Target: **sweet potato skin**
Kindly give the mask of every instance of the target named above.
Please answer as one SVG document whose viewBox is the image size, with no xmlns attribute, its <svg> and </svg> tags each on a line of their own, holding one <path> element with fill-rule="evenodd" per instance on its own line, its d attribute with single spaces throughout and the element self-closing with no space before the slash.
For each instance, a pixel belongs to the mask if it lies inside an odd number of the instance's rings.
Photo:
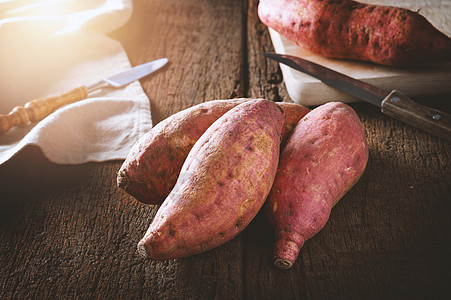
<svg viewBox="0 0 451 300">
<path fill-rule="evenodd" d="M 220 118 L 204 133 L 191 150 L 182 168 L 181 173 L 174 188 L 161 206 L 145 235 L 138 245 L 138 250 L 143 256 L 156 260 L 164 260 L 191 256 L 211 249 L 225 243 L 240 233 L 255 216 L 262 206 L 271 188 L 277 168 L 280 148 L 281 133 L 284 120 L 282 110 L 272 102 L 260 99 L 247 102 L 235 107 Z"/>
<path fill-rule="evenodd" d="M 195 143 L 211 124 L 232 108 L 251 99 L 246 97 L 237 99 L 217 100 L 208 101 L 181 111 L 162 121 L 143 136 L 139 140 L 133 147 L 118 172 L 117 185 L 142 203 L 160 205 L 169 194 L 176 182 L 183 164 L 189 152 Z M 285 121 L 282 133 L 283 141 L 285 141 L 298 121 L 311 110 L 301 105 L 293 103 L 277 103 L 285 112 Z"/>
<path fill-rule="evenodd" d="M 283 109 L 284 113 L 284 125 L 282 129 L 282 139 L 281 146 L 283 147 L 291 134 L 292 130 L 294 129 L 296 125 L 310 110 L 310 109 L 304 106 L 294 103 L 283 102 L 279 102 L 275 103 Z"/>
<path fill-rule="evenodd" d="M 249 100 L 244 98 L 227 100 L 213 100 L 188 108 L 169 117 L 159 123 L 139 139 L 133 147 L 118 172 L 117 185 L 141 202 L 148 204 L 161 204 L 174 186 L 185 158 L 195 143 L 213 122 L 232 108 Z"/>
<path fill-rule="evenodd" d="M 304 242 L 320 231 L 326 223 L 332 208 L 342 197 L 360 178 L 366 166 L 368 158 L 368 147 L 366 137 L 358 117 L 348 105 L 341 103 L 331 102 L 316 108 L 299 121 L 281 153 L 277 174 L 265 208 L 275 233 L 274 262 L 280 268 L 290 268 L 295 261 Z"/>
<path fill-rule="evenodd" d="M 428 20 L 418 13 L 404 8 L 378 5 L 370 5 L 354 1 L 345 0 L 260 0 L 258 11 L 261 21 L 301 47 L 328 57 L 361 60 L 384 65 L 402 66 L 432 60 L 451 60 L 451 39 L 434 27 Z"/>
</svg>

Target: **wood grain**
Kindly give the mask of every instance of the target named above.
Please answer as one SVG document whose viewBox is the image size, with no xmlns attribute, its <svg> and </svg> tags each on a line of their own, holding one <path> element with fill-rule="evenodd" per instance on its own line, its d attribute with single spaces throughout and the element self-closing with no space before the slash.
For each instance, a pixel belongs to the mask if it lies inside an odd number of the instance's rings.
<svg viewBox="0 0 451 300">
<path fill-rule="evenodd" d="M 166 57 L 170 60 L 168 66 L 157 80 L 141 81 L 143 87 L 151 102 L 153 119 L 157 122 L 182 109 L 207 100 L 241 97 L 243 93 L 243 43 L 243 23 L 242 2 L 237 0 L 217 1 L 200 0 L 192 1 L 140 1 L 138 9 L 134 9 L 134 17 L 126 26 L 114 35 L 121 40 L 127 53 L 137 53 L 131 56 L 132 65 L 146 62 L 151 58 Z"/>
<path fill-rule="evenodd" d="M 247 97 L 262 97 L 277 102 L 284 101 L 291 102 L 286 91 L 285 87 L 282 83 L 283 80 L 282 75 L 277 63 L 263 56 L 265 52 L 274 52 L 270 37 L 268 33 L 267 28 L 259 19 L 257 13 L 258 1 L 249 0 L 247 7 L 246 29 L 247 63 L 248 67 L 247 74 Z"/>
<path fill-rule="evenodd" d="M 139 203 L 116 187 L 115 178 L 122 161 L 70 165 L 56 165 L 48 162 L 37 148 L 29 147 L 0 167 L 0 299 L 303 299 L 445 299 L 451 292 L 451 204 L 449 200 L 451 192 L 451 144 L 384 115 L 366 103 L 353 103 L 353 107 L 361 119 L 369 141 L 370 156 L 367 168 L 362 178 L 333 210 L 329 221 L 321 232 L 306 243 L 292 269 L 285 271 L 276 269 L 272 263 L 272 232 L 263 213 L 259 214 L 239 236 L 223 246 L 203 254 L 184 259 L 161 262 L 143 261 L 136 252 L 136 246 L 159 207 Z M 207 100 L 234 97 L 265 97 L 275 101 L 289 101 L 278 65 L 263 58 L 263 51 L 273 51 L 269 34 L 259 21 L 256 12 L 258 0 L 240 1 L 236 0 L 148 1 L 134 1 L 134 13 L 128 24 L 113 34 L 124 46 L 133 65 L 166 56 L 172 62 L 156 76 L 140 81 L 151 102 L 154 123 L 184 108 Z M 422 103 L 444 110 L 449 108 L 449 94 L 441 100 L 422 98 Z"/>
</svg>

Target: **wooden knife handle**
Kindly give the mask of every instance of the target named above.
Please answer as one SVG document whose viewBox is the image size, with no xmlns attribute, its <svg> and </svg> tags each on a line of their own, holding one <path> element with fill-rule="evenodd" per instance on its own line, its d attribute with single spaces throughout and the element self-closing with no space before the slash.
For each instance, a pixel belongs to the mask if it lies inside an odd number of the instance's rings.
<svg viewBox="0 0 451 300">
<path fill-rule="evenodd" d="M 16 126 L 23 127 L 27 126 L 30 122 L 40 121 L 62 106 L 87 98 L 88 94 L 87 88 L 84 86 L 80 86 L 61 95 L 35 99 L 28 102 L 23 106 L 14 107 L 9 114 L 0 114 L 0 135 L 5 133 L 11 128 Z"/>
<path fill-rule="evenodd" d="M 444 139 L 451 141 L 451 115 L 442 111 L 421 105 L 415 102 L 404 94 L 394 89 L 382 102 L 381 107 L 382 112 L 387 115 L 432 134 Z"/>
</svg>

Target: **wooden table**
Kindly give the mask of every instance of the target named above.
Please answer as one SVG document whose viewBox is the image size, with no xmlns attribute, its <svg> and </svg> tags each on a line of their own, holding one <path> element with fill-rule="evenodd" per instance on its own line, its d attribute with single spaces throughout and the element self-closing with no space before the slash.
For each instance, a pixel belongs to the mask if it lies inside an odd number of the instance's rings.
<svg viewBox="0 0 451 300">
<path fill-rule="evenodd" d="M 52 298 L 147 299 L 435 299 L 451 294 L 451 144 L 384 116 L 376 108 L 364 103 L 351 104 L 362 120 L 369 142 L 370 156 L 367 168 L 361 180 L 335 207 L 325 228 L 305 244 L 293 269 L 284 271 L 276 269 L 272 262 L 272 234 L 263 215 L 259 214 L 241 234 L 226 244 L 209 252 L 188 258 L 161 262 L 143 260 L 136 252 L 136 246 L 159 207 L 139 203 L 116 187 L 116 174 L 122 162 L 118 161 L 77 165 L 56 165 L 47 161 L 38 148 L 28 148 L 0 168 L 0 256 L 0 299 Z M 134 1 L 134 13 L 127 25 L 111 35 L 123 44 L 133 65 L 166 56 L 171 62 L 164 71 L 141 81 L 143 87 L 150 100 L 154 124 L 182 109 L 207 100 L 240 97 L 263 97 L 276 101 L 289 101 L 278 65 L 265 59 L 262 52 L 273 50 L 266 27 L 259 22 L 256 11 L 258 0 L 241 1 L 237 0 L 146 1 Z M 449 94 L 441 98 L 431 97 L 421 101 L 449 111 Z"/>
</svg>

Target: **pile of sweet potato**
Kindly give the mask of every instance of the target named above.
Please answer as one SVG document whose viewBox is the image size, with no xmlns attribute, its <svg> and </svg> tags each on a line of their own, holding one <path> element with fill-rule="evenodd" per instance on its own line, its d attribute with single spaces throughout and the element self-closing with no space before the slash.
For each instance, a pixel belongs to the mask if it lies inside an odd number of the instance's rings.
<svg viewBox="0 0 451 300">
<path fill-rule="evenodd" d="M 364 172 L 368 159 L 368 147 L 366 137 L 358 116 L 348 105 L 336 102 L 327 103 L 312 110 L 297 104 L 276 103 L 263 99 L 232 99 L 205 102 L 177 113 L 158 124 L 135 144 L 119 171 L 117 179 L 118 186 L 141 202 L 160 206 L 146 233 L 138 245 L 138 251 L 145 257 L 157 260 L 180 258 L 201 253 L 222 245 L 236 236 L 248 225 L 263 207 L 275 234 L 274 263 L 278 268 L 290 268 L 297 258 L 304 243 L 324 227 L 334 206 L 354 185 Z M 302 47 L 326 56 L 363 60 L 386 65 L 403 65 L 434 59 L 449 59 L 451 55 L 451 41 L 419 14 L 405 9 L 385 6 L 368 5 L 350 0 L 261 0 L 258 13 L 262 22 Z"/>
<path fill-rule="evenodd" d="M 288 268 L 294 263 L 304 242 L 322 229 L 334 205 L 357 181 L 364 171 L 368 157 L 367 141 L 359 119 L 350 107 L 342 103 L 329 103 L 310 110 L 298 104 L 278 103 L 262 99 L 211 100 L 182 111 L 161 122 L 140 139 L 133 148 L 118 173 L 118 185 L 140 201 L 146 203 L 161 204 L 145 235 L 138 245 L 138 251 L 145 257 L 157 260 L 180 258 L 201 253 L 223 244 L 232 239 L 244 229 L 264 206 L 275 232 L 274 263 L 281 268 Z"/>
</svg>

